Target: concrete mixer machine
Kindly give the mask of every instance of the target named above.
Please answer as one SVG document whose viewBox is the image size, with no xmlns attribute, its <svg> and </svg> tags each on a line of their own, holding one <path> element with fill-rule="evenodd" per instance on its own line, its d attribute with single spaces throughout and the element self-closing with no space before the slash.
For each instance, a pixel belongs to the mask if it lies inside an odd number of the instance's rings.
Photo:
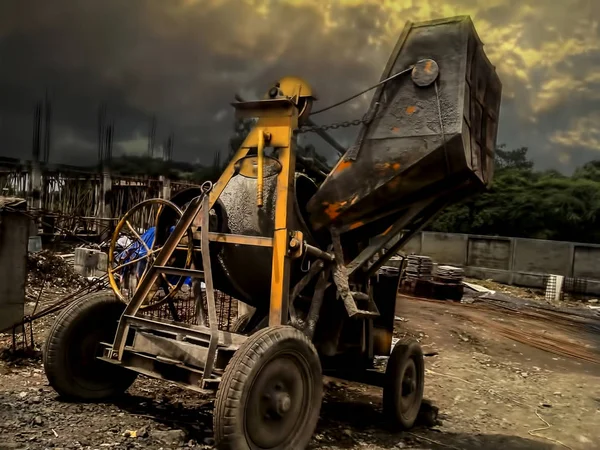
<svg viewBox="0 0 600 450">
<path fill-rule="evenodd" d="M 404 428 L 412 427 L 421 404 L 424 384 L 423 354 L 417 341 L 402 340 L 391 346 L 400 271 L 386 270 L 386 262 L 444 206 L 484 189 L 491 181 L 502 86 L 468 16 L 441 20 L 407 24 L 389 60 L 364 119 L 347 123 L 361 126 L 357 139 L 330 171 L 309 155 L 296 153 L 297 134 L 314 131 L 338 148 L 325 129 L 313 123 L 311 113 L 315 96 L 306 82 L 289 76 L 273 86 L 263 100 L 234 102 L 238 117 L 256 119 L 255 125 L 217 182 L 180 192 L 171 198 L 145 201 L 128 212 L 117 225 L 109 254 L 111 292 L 99 292 L 69 306 L 59 315 L 47 341 L 44 364 L 51 385 L 63 396 L 78 400 L 99 400 L 124 392 L 139 373 L 173 382 L 202 393 L 215 393 L 214 434 L 219 449 L 302 449 L 308 445 L 320 414 L 323 374 L 383 387 L 384 416 Z M 254 309 L 229 329 L 219 328 L 217 292 L 231 296 Z M 374 366 L 375 356 L 389 356 L 385 373 Z M 183 298 L 184 287 L 191 284 L 192 307 Z"/>
</svg>

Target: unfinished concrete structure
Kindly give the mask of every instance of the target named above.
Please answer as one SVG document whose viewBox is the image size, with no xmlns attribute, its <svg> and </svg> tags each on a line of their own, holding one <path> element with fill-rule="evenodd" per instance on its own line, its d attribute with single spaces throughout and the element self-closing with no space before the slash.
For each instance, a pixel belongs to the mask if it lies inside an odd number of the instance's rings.
<svg viewBox="0 0 600 450">
<path fill-rule="evenodd" d="M 38 219 L 41 235 L 63 235 L 65 230 L 72 234 L 91 239 L 99 236 L 125 212 L 138 203 L 148 198 L 170 198 L 171 194 L 191 185 L 187 183 L 172 181 L 164 175 L 158 178 L 115 175 L 106 167 L 97 171 L 66 165 L 53 165 L 36 161 L 23 161 L 11 158 L 0 158 L 0 184 L 2 195 L 27 199 L 27 210 Z"/>
</svg>

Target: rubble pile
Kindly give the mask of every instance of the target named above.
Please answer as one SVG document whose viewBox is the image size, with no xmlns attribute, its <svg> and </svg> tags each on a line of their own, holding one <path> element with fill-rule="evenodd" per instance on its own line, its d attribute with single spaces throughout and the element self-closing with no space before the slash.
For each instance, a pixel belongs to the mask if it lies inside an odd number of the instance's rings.
<svg viewBox="0 0 600 450">
<path fill-rule="evenodd" d="M 47 286 L 69 288 L 82 287 L 85 283 L 85 279 L 76 273 L 73 268 L 72 264 L 58 255 L 48 250 L 43 250 L 36 253 L 28 253 L 27 265 L 28 277 L 28 284 L 29 286 L 38 288 L 45 284 Z"/>
</svg>

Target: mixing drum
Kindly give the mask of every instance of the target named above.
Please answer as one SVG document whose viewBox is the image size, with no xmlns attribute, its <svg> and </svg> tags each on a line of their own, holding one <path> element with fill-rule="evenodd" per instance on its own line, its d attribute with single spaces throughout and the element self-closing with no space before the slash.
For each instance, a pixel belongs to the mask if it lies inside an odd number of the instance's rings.
<svg viewBox="0 0 600 450">
<path fill-rule="evenodd" d="M 243 301 L 251 306 L 259 308 L 268 308 L 270 294 L 272 251 L 271 247 L 264 247 L 233 244 L 222 246 L 212 254 L 215 288 Z M 264 194 L 266 201 L 262 207 L 257 207 L 256 200 L 257 182 L 255 178 L 236 175 L 231 179 L 222 193 L 214 211 L 220 217 L 214 231 L 250 236 L 269 237 L 273 236 L 276 192 L 276 178 L 272 176 L 264 179 Z M 296 173 L 295 179 L 293 208 L 289 217 L 293 229 L 302 232 L 307 243 L 313 245 L 326 246 L 328 241 L 327 234 L 322 232 L 315 234 L 307 224 L 307 215 L 305 206 L 317 190 L 317 185 L 312 179 L 301 173 Z M 200 192 L 195 189 L 189 189 L 173 196 L 172 201 L 179 206 L 183 206 Z M 292 260 L 291 283 L 297 282 L 307 268 L 302 266 L 303 260 Z M 219 245 L 212 242 L 211 246 Z"/>
</svg>

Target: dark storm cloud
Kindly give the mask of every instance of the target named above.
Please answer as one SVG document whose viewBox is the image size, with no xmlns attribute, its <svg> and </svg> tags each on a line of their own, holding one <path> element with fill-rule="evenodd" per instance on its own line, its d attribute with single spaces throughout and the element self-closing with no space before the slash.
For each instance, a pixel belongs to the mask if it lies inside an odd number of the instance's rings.
<svg viewBox="0 0 600 450">
<path fill-rule="evenodd" d="M 115 121 L 115 152 L 144 152 L 151 115 L 158 119 L 157 141 L 159 145 L 169 132 L 175 132 L 175 159 L 210 161 L 215 151 L 225 150 L 232 127 L 232 109 L 229 104 L 237 91 L 248 97 L 258 97 L 277 78 L 290 74 L 305 77 L 315 88 L 323 106 L 376 83 L 405 20 L 422 20 L 459 14 L 471 14 L 488 53 L 502 77 L 505 92 L 499 140 L 512 147 L 527 145 L 539 166 L 568 168 L 599 155 L 600 129 L 596 124 L 600 76 L 596 76 L 600 52 L 598 41 L 598 7 L 588 1 L 571 0 L 541 7 L 536 1 L 475 1 L 471 0 L 406 2 L 398 0 L 299 1 L 191 0 L 11 1 L 0 4 L 0 154 L 25 158 L 30 153 L 33 105 L 48 92 L 53 106 L 52 161 L 90 163 L 96 159 L 97 107 L 105 101 L 109 117 Z M 366 96 L 340 109 L 318 117 L 319 123 L 361 117 L 370 98 Z M 337 135 L 343 143 L 351 143 L 353 131 Z"/>
</svg>

